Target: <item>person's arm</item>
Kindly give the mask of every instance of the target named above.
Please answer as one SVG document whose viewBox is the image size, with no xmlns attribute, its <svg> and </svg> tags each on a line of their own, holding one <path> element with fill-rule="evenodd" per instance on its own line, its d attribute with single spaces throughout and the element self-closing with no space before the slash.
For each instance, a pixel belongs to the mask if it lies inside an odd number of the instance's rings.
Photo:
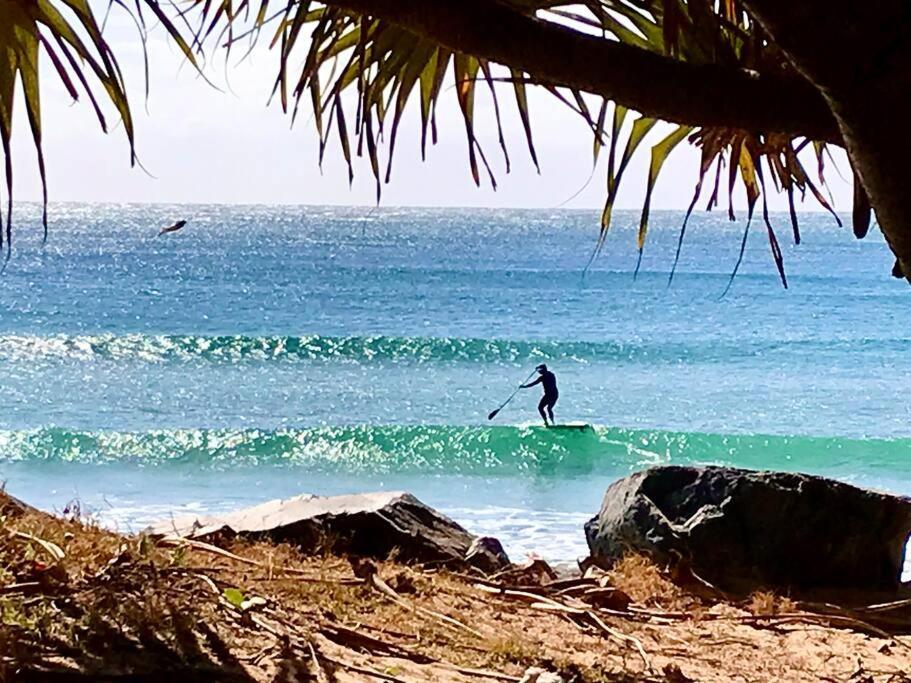
<svg viewBox="0 0 911 683">
<path fill-rule="evenodd" d="M 539 378 L 530 383 L 526 384 L 520 385 L 520 388 L 529 388 L 534 386 L 542 382 L 543 378 L 544 377 L 537 377 Z"/>
</svg>

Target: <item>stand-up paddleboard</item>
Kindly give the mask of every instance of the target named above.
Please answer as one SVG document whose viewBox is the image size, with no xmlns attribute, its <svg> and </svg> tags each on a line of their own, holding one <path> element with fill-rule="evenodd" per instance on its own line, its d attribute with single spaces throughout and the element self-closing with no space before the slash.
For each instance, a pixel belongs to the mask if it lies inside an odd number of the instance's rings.
<svg viewBox="0 0 911 683">
<path fill-rule="evenodd" d="M 545 426 L 539 421 L 533 422 L 529 421 L 514 425 L 522 429 L 529 429 L 537 431 L 542 430 L 562 432 L 593 432 L 595 428 L 592 424 L 579 421 L 570 422 L 553 425 Z"/>
<path fill-rule="evenodd" d="M 571 422 L 567 423 L 551 425 L 546 429 L 548 429 L 559 431 L 574 431 L 581 432 L 593 430 L 593 428 L 591 424 L 580 422 Z"/>
</svg>

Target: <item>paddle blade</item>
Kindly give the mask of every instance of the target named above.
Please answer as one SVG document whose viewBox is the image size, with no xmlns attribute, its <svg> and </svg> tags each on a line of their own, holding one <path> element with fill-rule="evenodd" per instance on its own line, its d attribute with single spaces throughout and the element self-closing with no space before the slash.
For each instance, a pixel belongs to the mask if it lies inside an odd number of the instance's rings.
<svg viewBox="0 0 911 683">
<path fill-rule="evenodd" d="M 488 418 L 488 420 L 493 420 L 500 411 L 500 409 L 499 408 L 489 413 Z"/>
</svg>

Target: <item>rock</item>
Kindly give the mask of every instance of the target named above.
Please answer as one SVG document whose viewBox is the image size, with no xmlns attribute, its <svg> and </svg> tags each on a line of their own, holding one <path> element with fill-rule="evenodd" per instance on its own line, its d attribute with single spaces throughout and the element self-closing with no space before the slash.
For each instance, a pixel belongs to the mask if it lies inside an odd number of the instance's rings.
<svg viewBox="0 0 911 683">
<path fill-rule="evenodd" d="M 489 574 L 500 570 L 510 565 L 510 561 L 502 545 L 498 539 L 488 536 L 482 536 L 474 539 L 465 555 L 465 560 L 472 566 L 476 567 Z"/>
<path fill-rule="evenodd" d="M 911 499 L 867 490 L 817 476 L 716 467 L 663 466 L 633 474 L 609 486 L 599 513 L 584 526 L 593 561 L 606 568 L 628 551 L 642 551 L 660 562 L 683 561 L 698 576 L 725 590 L 743 592 L 764 587 L 791 589 L 841 589 L 893 591 L 899 588 L 905 546 L 911 531 Z"/>
<path fill-rule="evenodd" d="M 293 544 L 308 552 L 320 550 L 383 559 L 393 556 L 404 562 L 433 563 L 451 566 L 474 565 L 486 573 L 508 567 L 509 561 L 498 542 L 499 553 L 484 550 L 494 545 L 488 541 L 477 548 L 469 559 L 469 550 L 477 539 L 456 523 L 427 506 L 410 494 L 402 492 L 373 493 L 327 497 L 305 495 L 283 500 L 277 500 L 228 514 L 204 517 L 190 516 L 155 524 L 147 531 L 157 535 L 173 534 L 205 540 L 226 534 Z"/>
</svg>

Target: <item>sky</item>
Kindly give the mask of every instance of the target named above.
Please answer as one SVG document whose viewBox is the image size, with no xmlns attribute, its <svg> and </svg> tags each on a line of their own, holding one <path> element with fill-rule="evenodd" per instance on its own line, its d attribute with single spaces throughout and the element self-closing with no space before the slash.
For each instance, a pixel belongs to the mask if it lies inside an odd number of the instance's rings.
<svg viewBox="0 0 911 683">
<path fill-rule="evenodd" d="M 214 86 L 203 82 L 159 29 L 150 37 L 151 95 L 145 102 L 142 53 L 136 32 L 126 17 L 113 16 L 105 31 L 125 73 L 136 119 L 138 156 L 145 170 L 129 166 L 128 147 L 121 128 L 104 136 L 85 97 L 74 105 L 48 64 L 44 64 L 43 91 L 44 146 L 52 201 L 188 203 L 375 205 L 375 185 L 366 160 L 357 160 L 355 182 L 350 186 L 340 150 L 332 141 L 322 169 L 318 166 L 317 134 L 307 111 L 294 126 L 276 103 L 268 104 L 278 58 L 265 45 L 229 69 L 226 81 L 223 56 L 219 54 L 205 71 Z M 507 176 L 495 137 L 490 97 L 478 90 L 478 128 L 500 185 L 495 192 L 486 182 L 476 188 L 469 171 L 465 135 L 453 88 L 446 88 L 439 110 L 440 142 L 421 163 L 419 145 L 419 110 L 413 105 L 405 115 L 399 135 L 391 184 L 383 186 L 383 206 L 462 206 L 544 208 L 600 208 L 606 195 L 604 159 L 592 175 L 592 137 L 581 118 L 546 92 L 533 91 L 530 98 L 534 134 L 541 167 L 539 175 L 529 157 L 510 86 L 505 85 L 500 99 L 513 170 Z M 684 209 L 692 198 L 699 154 L 682 144 L 667 162 L 653 197 L 653 209 Z M 20 105 L 15 127 L 14 162 L 17 200 L 40 199 L 40 184 L 24 112 Z M 628 170 L 618 200 L 618 208 L 641 208 L 650 157 L 643 146 Z M 851 187 L 847 162 L 842 158 L 838 166 L 848 181 L 830 171 L 828 175 L 837 210 L 850 211 Z M 785 196 L 770 198 L 772 210 L 787 210 Z M 818 205 L 808 199 L 804 207 L 817 211 Z"/>
</svg>

